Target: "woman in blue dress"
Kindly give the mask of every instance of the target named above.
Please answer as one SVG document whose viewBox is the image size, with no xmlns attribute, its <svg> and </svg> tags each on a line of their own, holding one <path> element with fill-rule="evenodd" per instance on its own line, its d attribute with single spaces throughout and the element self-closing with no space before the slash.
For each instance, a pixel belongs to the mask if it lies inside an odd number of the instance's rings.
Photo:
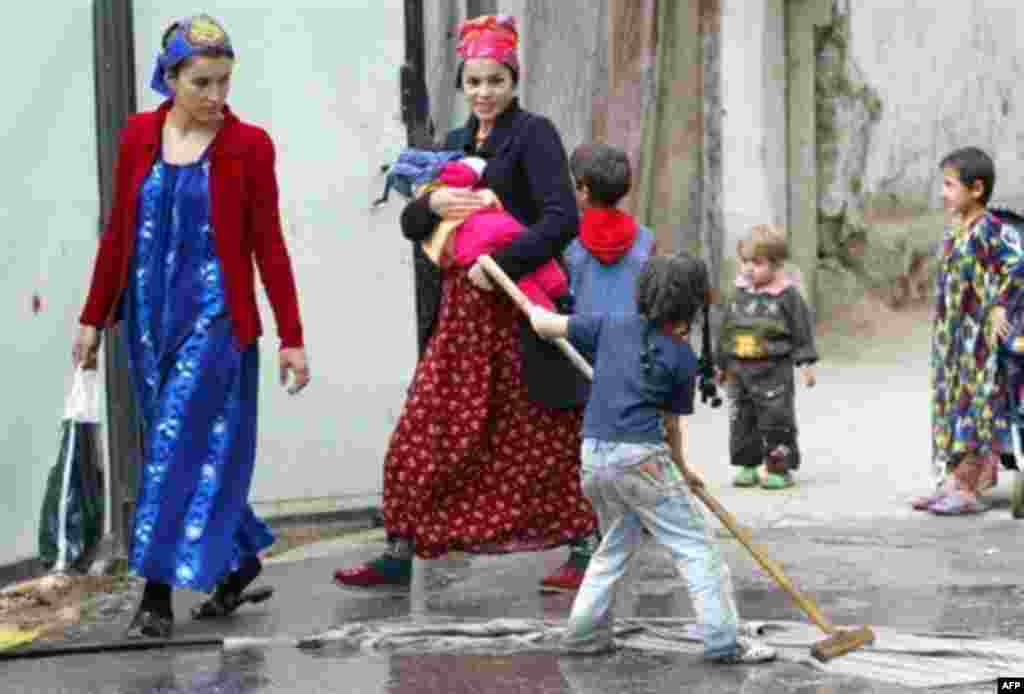
<svg viewBox="0 0 1024 694">
<path fill-rule="evenodd" d="M 143 460 L 129 560 L 133 571 L 146 579 L 142 599 L 129 630 L 132 634 L 169 638 L 173 630 L 172 590 L 176 587 L 214 593 L 192 613 L 195 618 L 226 616 L 245 602 L 267 599 L 270 590 L 245 591 L 261 570 L 259 553 L 274 542 L 269 528 L 254 515 L 248 499 L 255 458 L 260 325 L 254 290 L 253 259 L 267 289 L 282 341 L 280 363 L 283 384 L 292 372 L 291 393 L 298 393 L 309 381 L 294 279 L 280 227 L 272 141 L 263 130 L 241 122 L 225 104 L 235 55 L 221 24 L 202 14 L 172 24 L 165 34 L 151 86 L 169 98 L 157 111 L 135 115 L 122 132 L 114 204 L 95 264 L 92 283 L 73 350 L 74 363 L 94 366 L 101 327 L 120 319 L 144 427 Z"/>
</svg>

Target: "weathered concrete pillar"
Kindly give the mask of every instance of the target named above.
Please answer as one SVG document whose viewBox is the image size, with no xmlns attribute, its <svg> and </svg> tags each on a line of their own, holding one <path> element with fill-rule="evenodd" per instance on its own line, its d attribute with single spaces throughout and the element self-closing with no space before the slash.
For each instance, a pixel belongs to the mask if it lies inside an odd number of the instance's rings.
<svg viewBox="0 0 1024 694">
<path fill-rule="evenodd" d="M 425 78 L 429 102 L 430 119 L 435 131 L 434 140 L 441 140 L 447 131 L 459 123 L 460 99 L 454 83 L 457 63 L 455 52 L 458 25 L 464 16 L 464 3 L 457 0 L 428 0 L 424 5 Z"/>
<path fill-rule="evenodd" d="M 498 10 L 517 16 L 520 26 L 520 58 L 523 63 L 523 73 L 519 93 L 524 107 L 552 119 L 559 131 L 567 150 L 571 151 L 575 146 L 592 138 L 591 119 L 597 73 L 602 71 L 605 36 L 602 29 L 606 2 L 554 2 L 550 0 L 501 0 Z"/>
<path fill-rule="evenodd" d="M 725 112 L 723 119 L 723 193 L 725 278 L 731 279 L 735 245 L 750 226 L 759 223 L 775 223 L 785 225 L 787 221 L 786 160 L 786 86 L 783 0 L 722 0 L 722 105 Z"/>
<path fill-rule="evenodd" d="M 657 2 L 656 101 L 643 112 L 642 154 L 639 169 L 640 185 L 636 193 L 635 211 L 640 219 L 654 227 L 661 250 L 687 250 L 699 253 L 703 191 L 703 160 L 704 126 L 702 40 L 700 33 L 702 8 L 699 0 L 683 2 Z"/>
<path fill-rule="evenodd" d="M 816 143 L 815 36 L 817 27 L 828 24 L 831 20 L 831 0 L 787 0 L 785 7 L 786 44 L 787 52 L 787 130 L 788 152 L 787 175 L 789 183 L 788 197 L 789 217 L 788 224 L 791 260 L 800 271 L 807 298 L 813 305 L 816 295 L 815 269 L 817 264 L 818 242 L 818 180 Z"/>
<path fill-rule="evenodd" d="M 702 53 L 701 58 L 703 69 L 702 95 L 703 107 L 702 186 L 700 242 L 702 256 L 707 264 L 712 284 L 716 290 L 720 288 L 721 268 L 724 243 L 725 227 L 723 206 L 724 192 L 724 159 L 723 124 L 724 108 L 722 96 L 722 0 L 701 0 L 701 17 L 700 32 Z"/>
<path fill-rule="evenodd" d="M 636 213 L 644 181 L 640 173 L 645 113 L 652 108 L 656 100 L 657 4 L 656 0 L 609 0 L 602 34 L 606 37 L 607 69 L 597 78 L 604 88 L 596 93 L 592 123 L 594 139 L 620 147 L 627 153 L 634 170 L 634 189 L 622 203 L 623 208 Z"/>
</svg>

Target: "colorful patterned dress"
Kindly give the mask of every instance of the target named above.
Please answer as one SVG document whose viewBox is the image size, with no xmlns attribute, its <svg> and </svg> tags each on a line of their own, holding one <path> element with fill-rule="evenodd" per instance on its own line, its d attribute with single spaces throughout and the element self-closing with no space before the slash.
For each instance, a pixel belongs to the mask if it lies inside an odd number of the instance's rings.
<svg viewBox="0 0 1024 694">
<path fill-rule="evenodd" d="M 983 459 L 1012 450 L 1005 371 L 1000 367 L 997 350 L 991 348 L 987 335 L 990 327 L 989 314 L 993 306 L 1009 306 L 1024 285 L 1024 263 L 1021 231 L 989 211 L 970 227 L 958 224 L 946 235 L 937 281 L 937 296 L 932 345 L 932 381 L 933 463 L 937 474 L 945 475 L 968 453 Z"/>
<path fill-rule="evenodd" d="M 221 578 L 274 541 L 269 529 L 255 516 L 247 500 L 255 461 L 258 371 L 258 351 L 255 344 L 240 353 L 226 304 L 222 269 L 214 248 L 214 232 L 210 222 L 209 164 L 205 159 L 183 167 L 156 161 L 140 192 L 136 248 L 124 301 L 124 327 L 132 377 L 144 426 L 143 458 L 130 560 L 133 571 L 147 579 L 209 593 Z"/>
</svg>

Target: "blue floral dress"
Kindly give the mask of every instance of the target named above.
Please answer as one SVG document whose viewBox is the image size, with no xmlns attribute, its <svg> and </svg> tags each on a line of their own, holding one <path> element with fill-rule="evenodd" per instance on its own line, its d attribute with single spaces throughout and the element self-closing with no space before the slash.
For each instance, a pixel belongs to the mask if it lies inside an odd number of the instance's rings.
<svg viewBox="0 0 1024 694">
<path fill-rule="evenodd" d="M 946 237 L 937 280 L 937 297 L 932 348 L 932 391 L 933 461 L 937 475 L 944 475 L 968 453 L 982 459 L 1012 450 L 1007 380 L 997 349 L 992 349 L 988 338 L 990 310 L 998 305 L 1006 307 L 1012 304 L 1024 286 L 1024 243 L 1020 230 L 988 211 L 973 226 L 956 225 Z"/>
<path fill-rule="evenodd" d="M 256 344 L 239 352 L 226 302 L 222 269 L 214 248 L 214 229 L 210 226 L 209 163 L 204 157 L 196 163 L 178 166 L 156 161 L 139 195 L 137 242 L 124 302 L 124 324 L 131 374 L 144 426 L 143 458 L 130 560 L 133 571 L 146 579 L 205 592 L 248 557 L 273 544 L 273 535 L 247 502 L 255 459 L 259 364 Z"/>
</svg>

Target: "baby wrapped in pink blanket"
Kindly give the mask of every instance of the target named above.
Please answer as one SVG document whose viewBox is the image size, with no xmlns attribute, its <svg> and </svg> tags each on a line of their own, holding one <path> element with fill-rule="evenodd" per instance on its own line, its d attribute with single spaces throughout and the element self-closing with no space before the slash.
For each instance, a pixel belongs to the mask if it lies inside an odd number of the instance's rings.
<svg viewBox="0 0 1024 694">
<path fill-rule="evenodd" d="M 490 205 L 474 212 L 462 220 L 443 220 L 425 245 L 426 252 L 437 262 L 443 265 L 450 262 L 459 267 L 470 268 L 481 255 L 489 255 L 504 248 L 524 231 L 525 227 L 510 214 L 504 211 L 496 195 L 491 190 L 479 188 L 485 164 L 484 160 L 476 157 L 466 157 L 444 165 L 431 188 L 436 189 L 438 185 L 472 189 L 488 194 Z M 532 302 L 549 310 L 555 310 L 555 300 L 568 293 L 568 280 L 561 266 L 552 258 L 532 272 L 519 279 L 517 285 Z"/>
</svg>

